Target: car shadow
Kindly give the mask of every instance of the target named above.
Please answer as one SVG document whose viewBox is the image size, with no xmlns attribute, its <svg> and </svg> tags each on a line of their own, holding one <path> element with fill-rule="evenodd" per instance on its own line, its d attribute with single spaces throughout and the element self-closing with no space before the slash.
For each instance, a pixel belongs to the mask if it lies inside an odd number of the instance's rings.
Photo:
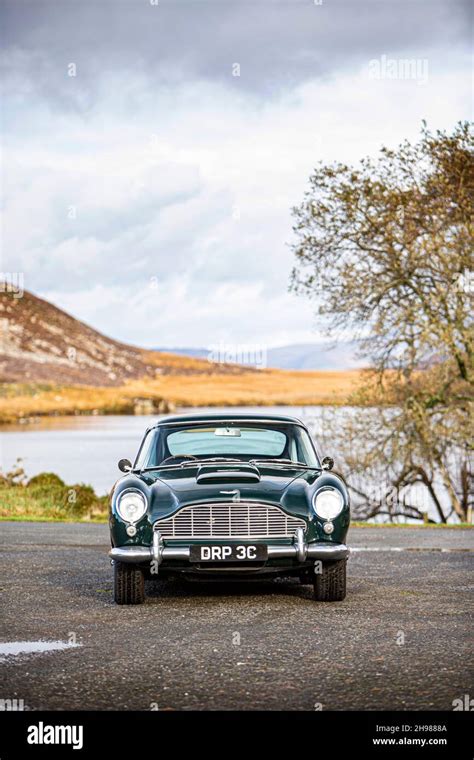
<svg viewBox="0 0 474 760">
<path fill-rule="evenodd" d="M 264 597 L 275 596 L 287 596 L 304 599 L 313 599 L 312 585 L 302 585 L 298 579 L 285 578 L 271 579 L 251 579 L 246 580 L 240 579 L 203 579 L 191 580 L 178 578 L 146 582 L 146 595 L 148 599 L 199 598 L 232 598 L 260 596 Z"/>
</svg>

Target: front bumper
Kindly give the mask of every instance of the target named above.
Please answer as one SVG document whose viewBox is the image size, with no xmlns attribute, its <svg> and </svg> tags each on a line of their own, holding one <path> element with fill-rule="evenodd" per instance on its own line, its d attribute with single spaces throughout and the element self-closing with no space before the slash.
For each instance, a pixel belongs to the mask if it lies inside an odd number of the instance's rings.
<svg viewBox="0 0 474 760">
<path fill-rule="evenodd" d="M 349 554 L 349 548 L 344 544 L 332 544 L 320 542 L 308 544 L 305 541 L 303 530 L 299 529 L 292 544 L 286 545 L 275 545 L 267 544 L 268 552 L 268 559 L 281 558 L 290 558 L 302 563 L 311 560 L 331 561 L 346 559 Z M 154 530 L 153 537 L 153 543 L 152 547 L 140 546 L 131 546 L 115 547 L 110 550 L 109 557 L 113 560 L 127 563 L 147 563 L 154 561 L 159 565 L 166 560 L 173 560 L 190 561 L 190 546 L 164 546 L 159 530 Z M 212 544 L 212 538 L 207 542 Z M 234 538 L 229 541 L 235 542 Z"/>
</svg>

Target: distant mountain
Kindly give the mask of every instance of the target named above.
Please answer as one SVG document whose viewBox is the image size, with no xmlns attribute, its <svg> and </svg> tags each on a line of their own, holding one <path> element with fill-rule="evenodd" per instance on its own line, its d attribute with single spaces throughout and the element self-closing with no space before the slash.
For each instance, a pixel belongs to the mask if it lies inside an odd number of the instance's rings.
<svg viewBox="0 0 474 760">
<path fill-rule="evenodd" d="M 356 356 L 357 347 L 355 342 L 344 341 L 339 343 L 334 347 L 328 347 L 328 343 L 300 344 L 294 344 L 268 349 L 266 359 L 266 365 L 271 368 L 299 370 L 345 370 L 363 367 L 367 364 Z M 187 348 L 173 347 L 171 348 L 158 348 L 157 351 L 168 351 L 174 354 L 200 359 L 207 359 L 210 352 L 207 348 Z"/>
<path fill-rule="evenodd" d="M 296 344 L 276 348 L 268 350 L 268 365 L 277 368 L 286 369 L 309 370 L 343 370 L 359 368 L 367 363 L 356 357 L 357 345 L 353 342 L 344 341 L 333 347 L 326 343 L 304 344 Z"/>
<path fill-rule="evenodd" d="M 234 374 L 243 372 L 239 366 L 211 365 L 206 361 L 174 355 L 168 352 L 163 354 L 124 344 L 107 337 L 48 302 L 26 291 L 18 298 L 4 289 L 0 291 L 0 382 L 47 382 L 68 385 L 114 386 L 130 379 L 168 374 Z"/>
</svg>

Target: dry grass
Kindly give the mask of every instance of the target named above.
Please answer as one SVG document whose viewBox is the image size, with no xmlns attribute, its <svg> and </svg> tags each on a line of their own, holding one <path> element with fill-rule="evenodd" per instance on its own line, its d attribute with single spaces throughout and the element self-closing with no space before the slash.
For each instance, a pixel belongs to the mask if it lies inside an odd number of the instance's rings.
<svg viewBox="0 0 474 760">
<path fill-rule="evenodd" d="M 56 414 L 64 415 L 93 413 L 100 414 L 131 414 L 143 411 L 165 410 L 183 406 L 293 405 L 334 404 L 344 404 L 358 385 L 363 374 L 359 371 L 306 371 L 261 370 L 235 374 L 201 373 L 162 375 L 153 380 L 147 379 L 131 381 L 119 387 L 94 387 L 86 386 L 50 387 L 29 385 L 3 386 L 0 396 L 0 421 L 9 422 L 27 417 Z M 151 406 L 147 409 L 141 409 L 143 401 Z"/>
<path fill-rule="evenodd" d="M 178 378 L 169 376 L 162 378 L 160 386 L 164 397 L 170 399 L 174 404 L 195 406 L 210 405 L 285 405 L 345 403 L 349 394 L 353 391 L 360 376 L 360 372 L 308 372 L 273 370 L 267 370 L 237 375 L 209 375 L 204 378 L 189 375 Z"/>
</svg>

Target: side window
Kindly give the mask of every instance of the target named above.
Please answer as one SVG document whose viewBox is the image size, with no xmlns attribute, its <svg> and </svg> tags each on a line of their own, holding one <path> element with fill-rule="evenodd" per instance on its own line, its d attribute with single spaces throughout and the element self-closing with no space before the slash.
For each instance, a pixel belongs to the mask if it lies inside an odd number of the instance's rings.
<svg viewBox="0 0 474 760">
<path fill-rule="evenodd" d="M 306 431 L 299 429 L 296 436 L 298 455 L 298 460 L 313 466 L 319 466 L 318 460 L 312 445 L 308 434 Z"/>
<path fill-rule="evenodd" d="M 145 437 L 143 441 L 138 455 L 134 466 L 137 468 L 145 467 L 151 463 L 150 459 L 153 458 L 152 454 L 153 446 L 155 439 L 156 434 L 154 430 L 148 432 Z"/>
<path fill-rule="evenodd" d="M 298 451 L 298 449 L 296 441 L 294 437 L 291 437 L 290 442 L 289 451 L 290 459 L 293 461 L 303 461 L 305 460 L 301 460 Z"/>
</svg>

